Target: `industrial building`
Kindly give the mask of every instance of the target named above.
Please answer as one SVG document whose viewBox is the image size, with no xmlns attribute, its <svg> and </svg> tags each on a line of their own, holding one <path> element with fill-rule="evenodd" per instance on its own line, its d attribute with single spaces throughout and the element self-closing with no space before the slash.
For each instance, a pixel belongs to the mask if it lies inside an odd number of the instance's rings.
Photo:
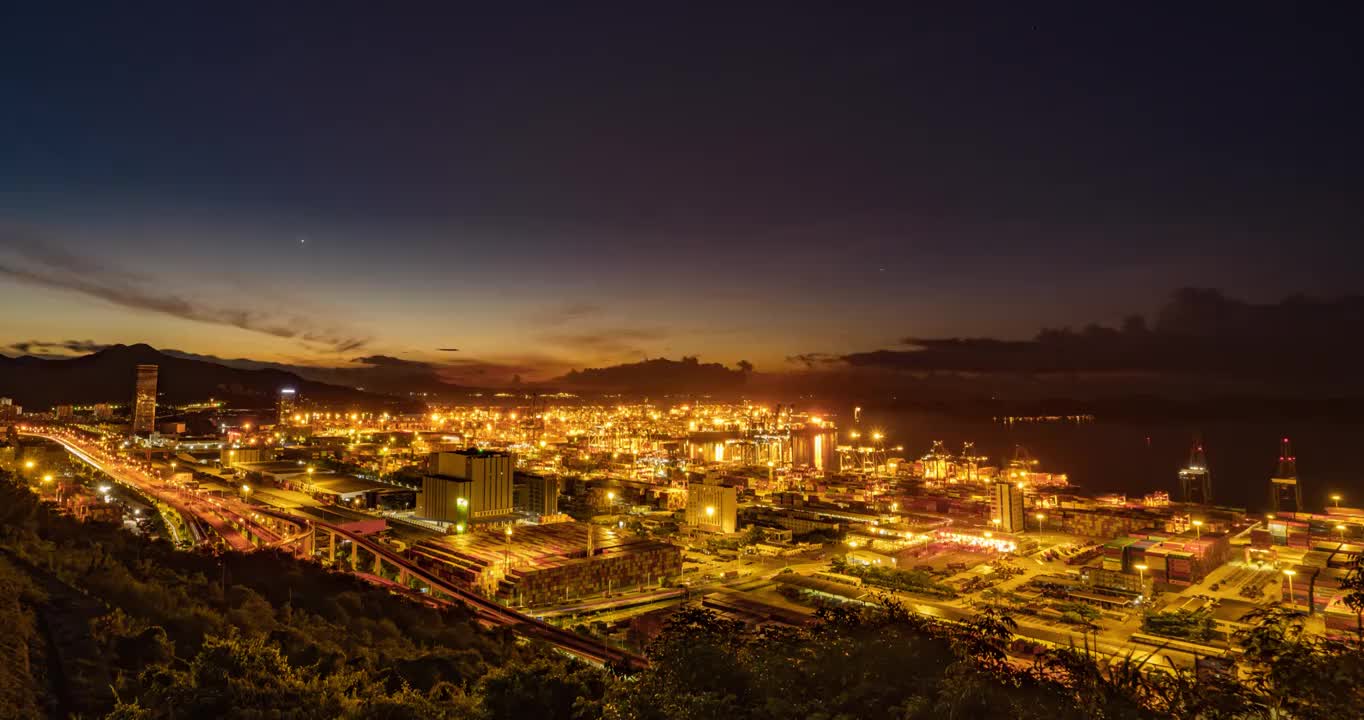
<svg viewBox="0 0 1364 720">
<path fill-rule="evenodd" d="M 511 453 L 472 449 L 434 453 L 429 457 L 428 472 L 423 478 L 422 491 L 418 499 L 418 516 L 435 521 L 463 525 L 508 519 L 514 514 L 514 457 Z"/>
<path fill-rule="evenodd" d="M 686 510 L 686 521 L 688 525 L 704 532 L 734 533 L 737 529 L 737 487 L 728 484 L 694 483 L 688 484 L 688 498 Z"/>
<path fill-rule="evenodd" d="M 514 505 L 516 511 L 537 517 L 558 515 L 559 482 L 557 478 L 527 473 L 516 473 L 514 477 Z"/>
<path fill-rule="evenodd" d="M 1015 533 L 1025 531 L 1024 490 L 1012 482 L 995 482 L 993 487 L 994 513 L 994 519 L 999 529 L 1005 532 Z"/>
</svg>

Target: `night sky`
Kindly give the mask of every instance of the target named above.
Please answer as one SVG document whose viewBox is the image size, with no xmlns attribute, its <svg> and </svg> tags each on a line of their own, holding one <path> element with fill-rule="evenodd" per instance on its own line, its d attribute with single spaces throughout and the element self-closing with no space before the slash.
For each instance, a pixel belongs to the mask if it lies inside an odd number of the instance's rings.
<svg viewBox="0 0 1364 720">
<path fill-rule="evenodd" d="M 1327 296 L 1359 291 L 1364 182 L 1359 16 L 1285 4 L 1198 15 L 1182 4 L 1039 9 L 1008 2 L 957 14 L 792 9 L 799 4 L 694 3 L 694 10 L 646 8 L 653 3 L 454 4 L 275 3 L 75 6 L 27 2 L 0 17 L 0 354 L 23 342 L 142 343 L 216 356 L 333 365 L 373 353 L 539 377 L 578 367 L 686 354 L 729 364 L 748 358 L 762 371 L 790 369 L 789 355 L 890 349 L 904 336 L 1029 338 L 1043 327 L 1117 322 L 1126 313 L 1152 311 L 1175 287 L 1208 287 L 1260 303 L 1298 292 Z"/>
</svg>

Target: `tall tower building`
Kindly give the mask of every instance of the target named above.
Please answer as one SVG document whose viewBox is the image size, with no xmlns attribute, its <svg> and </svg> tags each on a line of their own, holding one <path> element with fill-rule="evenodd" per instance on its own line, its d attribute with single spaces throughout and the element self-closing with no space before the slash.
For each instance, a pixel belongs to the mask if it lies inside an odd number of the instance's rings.
<svg viewBox="0 0 1364 720">
<path fill-rule="evenodd" d="M 290 387 L 280 388 L 277 404 L 277 424 L 286 425 L 291 422 L 296 403 L 297 395 L 295 388 Z"/>
<path fill-rule="evenodd" d="M 994 484 L 993 502 L 995 519 L 999 520 L 997 526 L 1001 531 L 1013 533 L 1025 531 L 1024 490 L 1014 483 L 1001 481 Z"/>
<path fill-rule="evenodd" d="M 1285 437 L 1282 441 L 1277 471 L 1270 481 L 1271 499 L 1271 509 L 1273 513 L 1303 511 L 1301 492 L 1296 469 L 1296 461 L 1289 438 Z"/>
<path fill-rule="evenodd" d="M 1211 479 L 1204 450 L 1200 441 L 1195 440 L 1191 450 L 1190 458 L 1186 466 L 1178 472 L 1182 502 L 1207 505 L 1212 503 Z"/>
<path fill-rule="evenodd" d="M 152 364 L 143 364 L 136 367 L 136 378 L 135 395 L 133 404 L 132 433 L 152 433 L 155 428 L 157 388 L 159 366 Z"/>
</svg>

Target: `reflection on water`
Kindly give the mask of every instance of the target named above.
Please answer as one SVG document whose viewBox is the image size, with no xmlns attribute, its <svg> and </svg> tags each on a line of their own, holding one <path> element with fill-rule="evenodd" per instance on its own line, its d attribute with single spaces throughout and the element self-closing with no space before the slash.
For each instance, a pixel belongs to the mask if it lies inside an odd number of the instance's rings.
<svg viewBox="0 0 1364 720">
<path fill-rule="evenodd" d="M 1279 440 L 1286 435 L 1293 439 L 1306 509 L 1317 511 L 1326 506 L 1332 493 L 1343 494 L 1342 506 L 1364 506 L 1364 475 L 1360 463 L 1364 445 L 1364 425 L 1323 424 L 1300 421 L 1270 422 L 1105 422 L 1102 417 L 1085 423 L 1024 423 L 1004 424 L 904 411 L 880 411 L 866 407 L 862 414 L 862 426 L 884 428 L 890 441 L 905 446 L 905 456 L 915 458 L 927 452 L 936 439 L 952 447 L 973 441 L 978 452 L 989 457 L 990 465 L 1000 466 L 1012 456 L 1015 444 L 1025 445 L 1040 461 L 1039 470 L 1068 473 L 1073 483 L 1093 492 L 1123 492 L 1134 496 L 1161 489 L 1179 498 L 1178 470 L 1187 462 L 1193 435 L 1201 435 L 1212 476 L 1213 499 L 1216 503 L 1263 511 L 1269 502 L 1269 479 L 1277 467 Z"/>
</svg>

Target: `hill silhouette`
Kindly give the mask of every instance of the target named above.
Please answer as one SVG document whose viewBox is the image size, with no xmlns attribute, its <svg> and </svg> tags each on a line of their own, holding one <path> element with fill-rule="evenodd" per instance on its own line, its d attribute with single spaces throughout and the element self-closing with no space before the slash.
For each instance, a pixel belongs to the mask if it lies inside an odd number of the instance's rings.
<svg viewBox="0 0 1364 720">
<path fill-rule="evenodd" d="M 155 364 L 159 366 L 158 388 L 161 403 L 175 404 L 202 401 L 212 397 L 240 406 L 267 407 L 274 404 L 279 388 L 293 387 L 310 400 L 331 403 L 347 402 L 362 406 L 377 406 L 393 402 L 392 398 L 359 391 L 352 388 L 306 380 L 293 373 L 272 369 L 243 369 L 165 354 L 146 344 L 111 346 L 88 355 L 67 359 L 46 359 L 27 355 L 15 358 L 0 355 L 0 396 L 11 397 L 16 403 L 32 409 L 45 409 L 58 404 L 85 404 L 99 402 L 127 402 L 132 398 L 136 365 Z"/>
</svg>

